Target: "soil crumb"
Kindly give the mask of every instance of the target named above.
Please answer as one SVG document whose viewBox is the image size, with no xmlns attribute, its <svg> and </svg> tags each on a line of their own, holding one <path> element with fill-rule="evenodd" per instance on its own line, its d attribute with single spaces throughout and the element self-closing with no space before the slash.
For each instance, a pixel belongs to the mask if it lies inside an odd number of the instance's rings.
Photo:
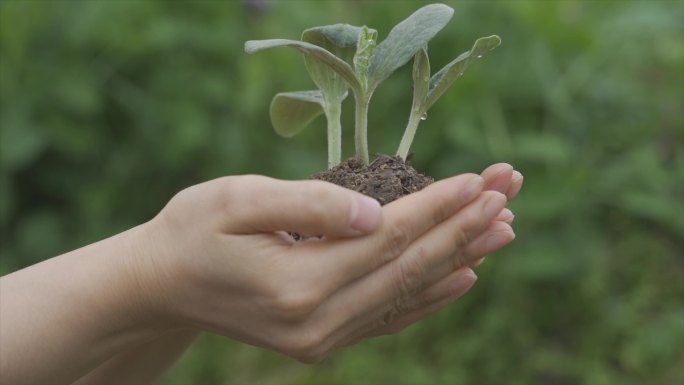
<svg viewBox="0 0 684 385">
<path fill-rule="evenodd" d="M 434 182 L 434 178 L 419 173 L 398 156 L 380 155 L 366 167 L 361 160 L 354 158 L 349 158 L 334 168 L 314 174 L 309 178 L 330 182 L 352 190 L 358 191 L 379 201 L 381 205 L 385 205 L 404 196 L 418 191 Z"/>
</svg>

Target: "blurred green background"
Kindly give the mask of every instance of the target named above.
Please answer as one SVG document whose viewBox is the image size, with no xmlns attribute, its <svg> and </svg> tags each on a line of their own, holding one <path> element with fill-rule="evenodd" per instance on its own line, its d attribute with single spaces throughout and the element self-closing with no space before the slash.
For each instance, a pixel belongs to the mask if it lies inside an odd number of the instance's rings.
<svg viewBox="0 0 684 385">
<path fill-rule="evenodd" d="M 479 280 L 473 290 L 446 310 L 396 336 L 379 338 L 342 351 L 319 365 L 304 365 L 279 355 L 214 336 L 203 336 L 159 383 L 246 384 L 683 384 L 684 372 L 684 1 L 507 1 L 448 1 L 456 12 L 450 24 L 429 44 L 433 72 L 469 47 L 477 37 L 499 34 L 504 44 L 474 65 L 432 109 L 414 141 L 415 167 L 440 179 L 461 172 L 478 172 L 493 162 L 510 162 L 525 174 L 527 184 L 512 207 L 516 215 L 517 241 L 478 267 Z M 0 274 L 4 274 L 132 227 L 153 217 L 174 193 L 189 185 L 227 174 L 256 173 L 297 180 L 326 167 L 325 123 L 321 118 L 305 134 L 288 140 L 277 137 L 269 126 L 268 107 L 274 93 L 313 88 L 299 54 L 286 48 L 248 56 L 241 49 L 245 40 L 276 37 L 295 38 L 307 27 L 342 22 L 375 27 L 383 39 L 391 27 L 426 2 L 408 1 L 54 1 L 1 1 L 0 6 Z M 371 152 L 393 153 L 399 143 L 411 101 L 410 66 L 404 67 L 381 86 L 372 100 L 369 122 Z M 352 98 L 345 103 L 345 155 L 351 155 Z"/>
</svg>

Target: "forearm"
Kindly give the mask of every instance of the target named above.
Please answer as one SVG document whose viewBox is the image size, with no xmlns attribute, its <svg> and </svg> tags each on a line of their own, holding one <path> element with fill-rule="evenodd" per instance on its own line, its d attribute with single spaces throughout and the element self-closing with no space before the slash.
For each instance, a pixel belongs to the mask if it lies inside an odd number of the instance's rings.
<svg viewBox="0 0 684 385">
<path fill-rule="evenodd" d="M 146 236 L 141 226 L 113 237 L 43 262 L 0 278 L 0 367 L 2 374 L 1 383 L 67 383 L 75 380 L 117 353 L 158 337 L 166 331 L 146 308 L 148 296 L 143 291 L 136 276 L 136 259 L 142 256 L 140 246 Z"/>
<path fill-rule="evenodd" d="M 140 384 L 151 383 L 157 378 L 187 350 L 196 339 L 199 333 L 193 330 L 182 330 L 168 333 L 154 340 L 127 351 L 120 353 L 75 382 L 77 385 L 94 384 L 104 385 L 109 384 Z"/>
</svg>

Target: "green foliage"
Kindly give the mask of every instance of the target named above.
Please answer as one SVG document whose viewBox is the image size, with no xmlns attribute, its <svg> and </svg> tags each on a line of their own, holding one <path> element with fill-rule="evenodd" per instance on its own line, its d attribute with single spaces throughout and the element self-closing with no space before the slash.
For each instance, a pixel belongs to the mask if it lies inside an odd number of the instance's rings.
<svg viewBox="0 0 684 385">
<path fill-rule="evenodd" d="M 471 50 L 463 53 L 436 73 L 434 76 L 430 77 L 430 71 L 429 60 L 426 49 L 421 50 L 415 55 L 413 78 L 414 90 L 412 107 L 408 123 L 396 154 L 402 158 L 406 159 L 419 124 L 421 120 L 426 120 L 428 110 L 464 72 L 470 64 L 479 59 L 486 53 L 499 46 L 501 41 L 499 37 L 495 35 L 478 39 Z"/>
<path fill-rule="evenodd" d="M 471 50 L 465 52 L 449 63 L 436 73 L 429 81 L 429 90 L 426 102 L 425 111 L 431 107 L 436 101 L 453 83 L 458 77 L 462 76 L 464 72 L 470 64 L 479 59 L 485 54 L 500 45 L 501 40 L 497 35 L 477 39 Z"/>
<path fill-rule="evenodd" d="M 295 48 L 304 54 L 309 73 L 321 92 L 326 103 L 321 104 L 328 118 L 329 168 L 340 162 L 340 152 L 339 97 L 346 89 L 343 84 L 343 78 L 353 90 L 356 103 L 355 118 L 355 136 L 356 156 L 368 165 L 369 159 L 367 136 L 367 117 L 370 100 L 378 85 L 411 59 L 418 52 L 425 53 L 424 60 L 428 60 L 424 46 L 446 25 L 453 15 L 453 9 L 443 4 L 430 4 L 419 9 L 392 29 L 386 39 L 376 46 L 377 32 L 365 26 L 357 27 L 345 24 L 317 27 L 304 31 L 302 42 L 283 39 L 275 39 L 245 42 L 245 52 L 251 53 L 270 48 L 284 46 Z M 448 69 L 455 64 L 451 63 L 439 74 L 431 85 L 431 92 L 428 96 L 429 65 L 425 77 L 421 78 L 426 94 L 415 100 L 408 126 L 398 153 L 405 159 L 419 121 L 414 113 L 428 110 L 415 103 L 429 101 L 430 106 L 457 77 L 450 74 Z M 297 127 L 293 132 L 300 132 L 299 125 L 308 121 L 283 109 L 272 109 L 270 116 L 282 126 L 287 119 L 297 119 L 286 126 Z M 471 53 L 479 58 L 481 54 L 496 47 L 500 41 L 497 36 L 484 39 L 479 39 Z M 287 101 L 292 108 L 296 102 L 304 105 L 297 110 L 311 110 L 310 101 L 303 98 L 292 98 Z M 464 63 L 458 67 L 464 70 L 473 59 L 468 62 L 469 52 L 456 60 Z M 353 74 L 344 60 L 353 55 Z M 274 112 L 284 112 L 284 116 L 273 116 Z M 335 115 L 328 113 L 329 109 L 334 111 Z M 321 47 L 312 47 L 309 42 Z M 278 102 L 286 100 L 281 97 Z"/>
<path fill-rule="evenodd" d="M 368 71 L 368 88 L 371 92 L 392 73 L 411 59 L 417 51 L 426 46 L 429 41 L 448 23 L 454 12 L 452 8 L 442 4 L 431 4 L 420 9 L 391 29 L 386 39 L 377 45 L 372 54 Z"/>
<path fill-rule="evenodd" d="M 299 133 L 307 126 L 318 116 L 324 113 L 325 105 L 325 101 L 321 91 L 317 90 L 309 91 L 287 92 L 276 94 L 273 99 L 270 108 L 271 121 L 276 133 L 284 137 L 291 137 Z"/>
<path fill-rule="evenodd" d="M 508 248 L 489 257 L 477 271 L 480 279 L 470 293 L 438 314 L 396 336 L 379 338 L 345 349 L 319 365 L 302 365 L 279 355 L 206 334 L 159 383 L 178 384 L 447 384 L 681 384 L 684 377 L 684 262 L 684 112 L 684 4 L 670 1 L 523 1 L 450 2 L 458 17 L 430 42 L 430 59 L 435 69 L 452 61 L 455 47 L 469 47 L 480 33 L 503 35 L 505 42 L 489 59 L 474 67 L 431 107 L 428 122 L 439 129 L 422 131 L 413 144 L 415 167 L 439 179 L 461 172 L 476 172 L 492 162 L 509 161 L 525 174 L 526 184 L 513 206 L 517 239 Z M 258 60 L 239 54 L 245 40 L 304 30 L 314 21 L 328 25 L 343 22 L 376 26 L 382 32 L 416 8 L 416 2 L 274 2 L 261 11 L 249 7 L 252 2 L 100 2 L 71 0 L 48 2 L 0 1 L 0 270 L 3 274 L 105 237 L 149 219 L 182 187 L 227 174 L 258 173 L 286 179 L 302 179 L 325 163 L 325 124 L 320 120 L 288 142 L 265 129 L 270 123 L 263 103 L 280 90 L 313 89 L 298 55 L 272 50 Z M 395 151 L 412 102 L 411 68 L 400 68 L 376 90 L 368 119 L 370 147 L 384 153 Z M 346 107 L 341 122 L 355 120 Z M 350 132 L 344 131 L 345 143 L 354 143 Z M 342 153 L 353 154 L 353 146 L 342 146 Z"/>
</svg>

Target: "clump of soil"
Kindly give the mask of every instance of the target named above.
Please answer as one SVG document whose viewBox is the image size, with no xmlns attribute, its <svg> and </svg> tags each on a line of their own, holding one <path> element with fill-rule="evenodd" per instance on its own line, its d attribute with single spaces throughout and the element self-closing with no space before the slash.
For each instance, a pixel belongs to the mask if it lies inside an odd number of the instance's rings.
<svg viewBox="0 0 684 385">
<path fill-rule="evenodd" d="M 434 182 L 433 178 L 419 173 L 402 159 L 398 156 L 379 154 L 377 158 L 367 166 L 357 158 L 347 159 L 334 168 L 314 174 L 309 178 L 330 182 L 352 190 L 357 191 L 378 200 L 381 205 L 385 205 L 404 196 L 418 191 Z"/>
</svg>

